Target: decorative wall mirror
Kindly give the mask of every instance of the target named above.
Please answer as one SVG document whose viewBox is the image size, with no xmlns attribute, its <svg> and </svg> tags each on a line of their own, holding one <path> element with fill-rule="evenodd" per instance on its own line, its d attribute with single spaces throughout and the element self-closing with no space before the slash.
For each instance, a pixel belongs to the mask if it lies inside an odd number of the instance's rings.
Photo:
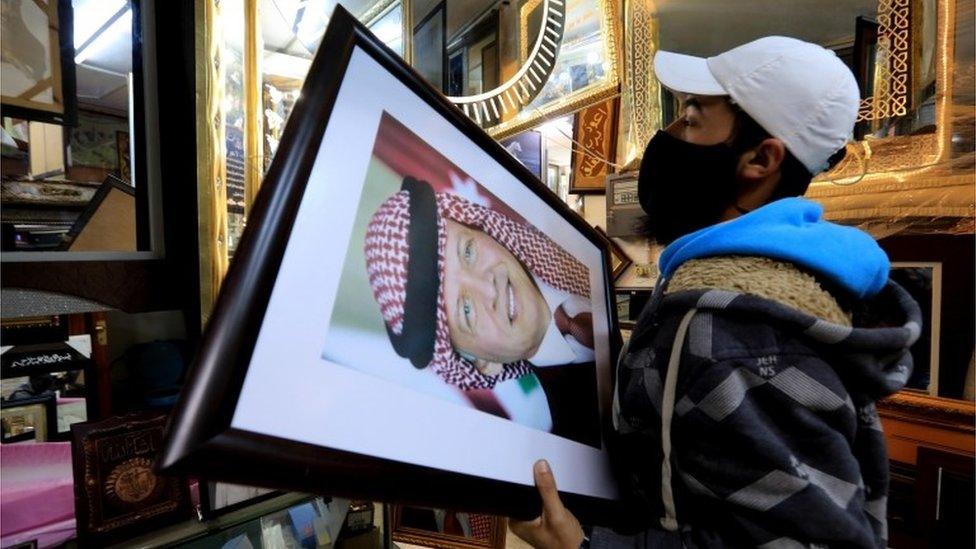
<svg viewBox="0 0 976 549">
<path fill-rule="evenodd" d="M 161 212 L 156 137 L 155 68 L 151 0 L 40 0 L 3 2 L 3 30 L 2 183 L 2 245 L 4 262 L 67 260 L 148 259 L 162 256 Z M 108 192 L 109 187 L 125 190 L 106 201 L 94 200 Z M 88 223 L 108 214 L 119 223 Z M 84 246 L 76 241 L 83 236 Z"/>
<path fill-rule="evenodd" d="M 506 137 L 538 125 L 545 120 L 569 113 L 617 94 L 619 81 L 616 26 L 619 13 L 613 0 L 472 0 L 444 3 L 443 54 L 438 55 L 436 42 L 417 43 L 418 31 L 428 30 L 422 23 L 442 8 L 435 0 L 413 0 L 413 20 L 421 22 L 414 29 L 413 64 L 443 59 L 443 82 L 434 82 L 455 104 L 496 138 Z"/>
</svg>

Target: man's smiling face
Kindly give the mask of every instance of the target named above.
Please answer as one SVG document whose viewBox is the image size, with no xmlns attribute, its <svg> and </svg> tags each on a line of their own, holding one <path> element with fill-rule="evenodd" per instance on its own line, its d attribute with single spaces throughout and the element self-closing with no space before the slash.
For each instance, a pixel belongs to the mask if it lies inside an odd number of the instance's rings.
<svg viewBox="0 0 976 549">
<path fill-rule="evenodd" d="M 526 269 L 504 246 L 482 231 L 448 219 L 446 225 L 445 261 L 443 282 L 449 332 L 454 348 L 464 355 L 495 363 L 509 363 L 531 357 L 538 350 L 551 318 L 548 305 Z"/>
</svg>

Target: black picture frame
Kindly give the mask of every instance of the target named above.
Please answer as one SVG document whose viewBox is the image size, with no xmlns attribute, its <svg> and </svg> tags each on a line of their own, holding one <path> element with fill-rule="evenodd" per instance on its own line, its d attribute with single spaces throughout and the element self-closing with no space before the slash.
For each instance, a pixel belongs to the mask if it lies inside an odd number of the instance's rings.
<svg viewBox="0 0 976 549">
<path fill-rule="evenodd" d="M 611 288 L 609 251 L 600 235 L 505 150 L 382 43 L 341 6 L 337 6 L 282 137 L 281 143 L 257 198 L 178 403 L 171 416 L 157 470 L 168 475 L 186 475 L 299 492 L 310 492 L 527 518 L 538 515 L 541 505 L 527 469 L 525 485 L 335 449 L 232 427 L 232 422 L 282 262 L 309 180 L 353 53 L 363 53 L 438 115 L 525 187 L 526 195 L 550 208 L 552 214 L 573 228 L 596 251 L 601 271 L 598 281 L 603 294 L 598 304 L 606 310 L 609 363 L 614 364 L 621 345 Z M 564 492 L 563 501 L 584 521 L 612 524 L 616 515 L 617 500 Z M 610 403 L 599 398 L 599 420 L 605 452 Z M 346 420 L 355 424 L 355 409 Z M 587 476 L 585 470 L 573 474 Z"/>
</svg>

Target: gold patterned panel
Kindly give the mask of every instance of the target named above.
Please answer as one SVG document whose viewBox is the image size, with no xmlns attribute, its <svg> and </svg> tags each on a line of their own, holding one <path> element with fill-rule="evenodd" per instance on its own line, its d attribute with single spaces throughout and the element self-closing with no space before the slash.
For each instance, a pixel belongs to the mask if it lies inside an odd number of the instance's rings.
<svg viewBox="0 0 976 549">
<path fill-rule="evenodd" d="M 874 81 L 876 88 L 873 96 L 862 100 L 857 121 L 874 120 L 907 114 L 909 100 L 911 45 L 911 14 L 912 0 L 878 0 L 877 15 L 879 28 L 878 45 L 878 59 L 885 60 L 876 64 Z"/>
<path fill-rule="evenodd" d="M 215 0 L 205 0 L 196 3 L 195 32 L 197 136 L 197 190 L 199 217 L 199 243 L 200 262 L 199 269 L 201 293 L 201 317 L 203 325 L 207 322 L 228 264 L 227 248 L 226 173 L 226 141 L 222 101 L 224 94 L 223 40 L 220 26 L 214 23 L 220 20 L 219 3 Z"/>
<path fill-rule="evenodd" d="M 626 169 L 636 169 L 635 162 L 639 160 L 647 143 L 660 127 L 662 116 L 660 84 L 653 75 L 653 59 L 658 49 L 659 29 L 652 0 L 627 0 L 624 9 L 624 70 L 622 88 L 620 143 L 617 156 Z"/>
</svg>

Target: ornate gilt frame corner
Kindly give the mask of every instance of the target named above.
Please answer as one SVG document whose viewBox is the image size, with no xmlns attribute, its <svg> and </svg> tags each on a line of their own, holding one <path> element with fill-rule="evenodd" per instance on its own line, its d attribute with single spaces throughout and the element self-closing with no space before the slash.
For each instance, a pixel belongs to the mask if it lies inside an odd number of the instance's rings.
<svg viewBox="0 0 976 549">
<path fill-rule="evenodd" d="M 919 216 L 930 217 L 950 216 L 955 217 L 972 216 L 971 174 L 956 173 L 948 166 L 952 125 L 952 85 L 955 15 L 955 2 L 937 2 L 936 91 L 935 97 L 936 132 L 929 134 L 863 140 L 848 146 L 848 156 L 834 169 L 815 178 L 806 196 L 822 203 L 831 219 L 852 221 L 868 218 Z M 879 0 L 879 9 L 905 9 L 914 4 L 909 0 Z M 911 32 L 904 16 L 892 20 L 907 27 L 898 29 L 898 34 Z M 868 116 L 863 104 L 859 119 Z M 905 70 L 906 74 L 912 69 L 909 65 Z"/>
<path fill-rule="evenodd" d="M 969 433 L 976 433 L 976 403 L 972 402 L 932 396 L 924 393 L 908 390 L 904 390 L 876 403 L 880 416 L 891 418 Z"/>
<path fill-rule="evenodd" d="M 551 103 L 524 117 L 519 116 L 485 130 L 495 139 L 500 140 L 534 127 L 552 118 L 575 112 L 581 109 L 619 95 L 620 83 L 620 38 L 618 29 L 619 13 L 619 0 L 595 0 L 599 5 L 603 13 L 604 28 L 606 32 L 603 42 L 605 57 L 609 66 L 604 82 L 571 93 L 565 97 Z M 523 110 L 520 115 L 527 111 Z"/>
</svg>

